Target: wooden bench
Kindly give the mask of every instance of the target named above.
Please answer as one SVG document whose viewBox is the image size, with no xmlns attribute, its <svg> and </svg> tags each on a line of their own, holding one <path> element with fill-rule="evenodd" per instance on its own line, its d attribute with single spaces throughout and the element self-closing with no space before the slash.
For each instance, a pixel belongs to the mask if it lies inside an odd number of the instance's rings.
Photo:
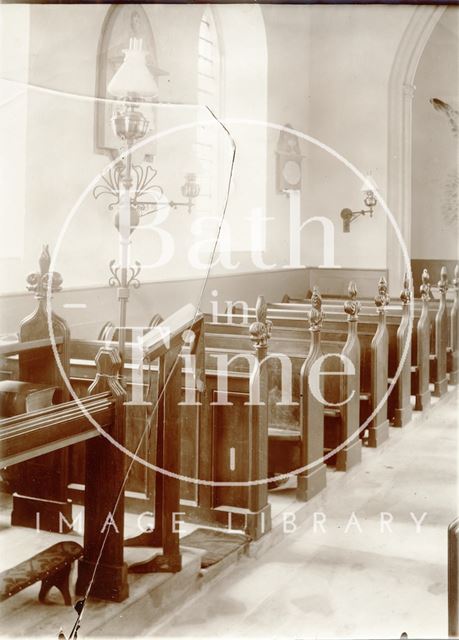
<svg viewBox="0 0 459 640">
<path fill-rule="evenodd" d="M 226 527 L 238 528 L 254 539 L 269 531 L 271 523 L 266 487 L 261 484 L 245 487 L 199 485 L 191 479 L 229 483 L 248 481 L 247 470 L 259 473 L 262 478 L 267 476 L 263 469 L 267 459 L 267 426 L 264 422 L 264 411 L 258 412 L 244 403 L 249 399 L 250 378 L 246 372 L 230 372 L 228 376 L 228 394 L 231 407 L 211 405 L 218 391 L 218 377 L 214 367 L 205 370 L 204 334 L 203 328 L 196 342 L 196 406 L 186 405 L 176 407 L 182 449 L 180 495 L 182 503 L 179 510 L 187 513 L 183 517 L 188 521 Z M 94 377 L 94 356 L 104 342 L 73 340 L 71 346 L 71 379 L 78 382 L 82 390 L 88 386 Z M 126 411 L 128 450 L 135 451 L 146 423 L 140 407 L 128 405 Z M 130 510 L 141 513 L 152 509 L 148 502 L 153 497 L 156 480 L 149 470 L 135 461 L 133 468 L 137 467 L 148 480 L 149 494 L 126 495 Z M 132 398 L 135 371 L 140 365 L 133 360 L 133 345 L 126 342 L 124 380 L 128 395 Z M 143 394 L 158 393 L 159 365 L 155 362 L 144 366 Z M 155 459 L 148 456 L 155 450 L 156 438 L 153 432 L 151 436 L 143 439 L 149 446 L 140 450 L 139 455 L 155 465 Z M 184 401 L 189 379 L 182 367 L 184 360 L 181 364 L 181 392 L 175 394 L 176 403 Z M 246 335 L 255 358 L 259 351 L 253 349 L 248 326 Z M 262 395 L 265 387 L 263 363 L 260 385 Z M 257 432 L 259 441 L 257 446 L 255 436 Z M 127 488 L 132 487 L 128 478 Z"/>
<path fill-rule="evenodd" d="M 3 601 L 35 583 L 41 581 L 42 583 L 38 597 L 40 602 L 44 602 L 48 593 L 53 586 L 57 587 L 61 593 L 67 606 L 72 604 L 69 588 L 69 580 L 72 563 L 83 555 L 83 549 L 81 545 L 72 541 L 62 541 L 44 550 L 30 558 L 0 574 L 0 601 Z"/>
<path fill-rule="evenodd" d="M 118 352 L 112 348 L 102 348 L 96 356 L 96 382 L 91 389 L 88 397 L 51 406 L 38 411 L 18 415 L 0 420 L 0 468 L 25 462 L 32 462 L 43 455 L 67 449 L 75 443 L 89 443 L 87 451 L 93 458 L 86 480 L 85 501 L 84 556 L 80 561 L 76 593 L 84 593 L 93 576 L 94 561 L 98 560 L 99 570 L 91 584 L 91 595 L 102 599 L 122 601 L 128 595 L 127 568 L 123 561 L 124 496 L 119 497 L 120 486 L 124 486 L 125 455 L 99 434 L 94 424 L 95 420 L 101 429 L 120 444 L 124 445 L 124 408 L 125 394 L 118 381 L 121 362 Z M 42 499 L 29 495 L 27 505 L 34 508 L 34 516 L 39 511 L 40 517 L 48 512 L 50 501 L 46 495 Z M 109 511 L 113 514 L 115 526 L 108 529 L 108 533 L 102 553 L 100 548 L 101 532 Z M 63 531 L 63 518 L 70 522 L 72 516 L 65 511 L 53 511 L 53 516 L 57 518 L 57 530 Z M 26 506 L 23 501 L 14 505 L 15 510 Z M 113 512 L 115 501 L 118 508 Z"/>
<path fill-rule="evenodd" d="M 430 350 L 432 317 L 429 307 L 430 295 L 429 274 L 424 269 L 420 306 L 416 311 L 413 326 L 411 352 L 411 366 L 407 360 L 402 376 L 400 393 L 392 395 L 389 413 L 396 426 L 403 426 L 410 417 L 409 398 L 410 394 L 415 396 L 415 410 L 422 410 L 430 404 L 429 378 L 431 365 Z M 403 307 L 390 306 L 387 310 L 386 319 L 389 335 L 389 378 L 392 379 L 402 356 L 405 340 L 403 336 L 407 329 L 409 310 L 406 303 Z M 291 309 L 303 308 L 308 301 L 301 303 L 282 303 L 273 305 L 273 313 L 288 305 Z M 338 300 L 333 302 L 329 299 L 325 304 L 328 316 L 332 315 L 338 306 Z M 364 305 L 360 317 L 364 322 L 369 307 Z M 285 301 L 289 296 L 284 296 Z"/>
<path fill-rule="evenodd" d="M 436 396 L 441 389 L 445 390 L 445 376 L 436 377 L 437 363 L 437 347 L 446 348 L 446 362 L 440 364 L 440 372 L 446 365 L 446 371 L 449 375 L 449 384 L 455 384 L 459 383 L 459 356 L 458 331 L 459 264 L 455 268 L 451 287 L 448 281 L 447 269 L 443 266 L 440 273 L 440 280 L 436 287 L 431 287 L 429 282 L 430 278 L 426 269 L 423 270 L 419 292 L 419 296 L 414 299 L 415 318 L 419 317 L 422 312 L 424 300 L 428 302 L 430 339 L 430 381 L 437 384 Z M 327 304 L 341 300 L 341 296 L 324 296 Z M 440 298 L 434 298 L 430 289 L 435 289 L 440 293 Z M 437 345 L 437 326 L 443 337 Z M 452 297 L 448 298 L 446 294 L 450 288 L 453 292 Z M 428 285 L 428 294 L 425 298 L 426 284 Z M 291 299 L 287 295 L 283 297 L 287 302 Z M 413 330 L 413 349 L 415 342 L 415 334 Z"/>
<path fill-rule="evenodd" d="M 457 384 L 459 377 L 458 313 L 459 279 L 459 267 L 456 266 L 453 280 L 454 296 L 452 301 L 447 299 L 446 295 L 449 288 L 448 277 L 446 268 L 442 267 L 440 280 L 436 288 L 439 293 L 439 299 L 433 298 L 427 270 L 423 271 L 420 292 L 420 299 L 414 299 L 413 303 L 414 309 L 412 363 L 413 367 L 418 368 L 416 342 L 417 332 L 421 329 L 429 329 L 429 380 L 434 386 L 434 395 L 441 396 L 446 392 L 448 383 L 447 374 L 449 374 L 449 384 Z M 425 388 L 418 392 L 413 385 L 412 393 L 416 398 L 416 409 L 422 410 L 430 401 L 429 394 Z M 323 303 L 327 309 L 342 302 L 342 296 L 329 296 Z M 306 298 L 291 298 L 287 293 L 283 298 L 283 302 L 293 304 L 307 302 Z M 388 314 L 388 319 L 402 315 L 402 308 L 395 308 L 391 307 Z M 420 321 L 426 306 L 428 311 L 428 319 L 423 320 L 420 328 Z M 413 384 L 417 384 L 417 372 L 413 372 Z M 422 293 L 428 284 L 428 296 Z M 363 309 L 368 304 L 368 300 L 363 300 Z M 424 340 L 424 335 L 419 339 Z"/>
<path fill-rule="evenodd" d="M 406 348 L 406 355 L 395 386 L 389 398 L 388 409 L 388 415 L 395 426 L 402 426 L 408 423 L 411 418 L 411 393 L 416 397 L 416 403 L 415 408 L 421 410 L 430 403 L 429 378 L 429 360 L 425 356 L 425 352 L 429 350 L 430 332 L 430 322 L 428 314 L 428 299 L 423 299 L 420 307 L 415 313 L 415 318 L 413 324 L 413 346 L 410 342 L 408 333 L 409 325 L 409 316 L 410 294 L 406 277 L 400 297 L 402 304 L 397 306 L 392 304 L 387 307 L 386 320 L 389 337 L 389 351 L 388 382 L 392 383 Z M 301 302 L 272 304 L 272 313 L 279 313 L 287 306 L 294 310 L 300 310 L 308 307 L 308 299 Z M 339 308 L 339 301 L 328 300 L 324 306 L 328 316 Z M 372 309 L 367 305 L 362 306 L 361 315 L 365 319 Z M 439 384 L 436 388 L 438 393 L 444 388 Z M 285 295 L 284 300 L 289 298 Z"/>
<path fill-rule="evenodd" d="M 378 315 L 366 316 L 362 323 L 360 313 L 358 319 L 358 335 L 360 346 L 360 424 L 364 423 L 371 414 L 375 414 L 365 430 L 367 445 L 376 447 L 388 437 L 387 409 L 383 399 L 387 391 L 388 347 L 388 335 L 386 323 L 385 311 L 388 301 L 386 281 L 382 278 L 376 300 Z M 292 314 L 287 305 L 274 309 L 268 304 L 268 317 L 273 323 L 270 351 L 274 353 L 278 352 L 290 355 L 294 366 L 296 356 L 306 358 L 310 337 L 306 319 L 313 308 L 309 304 L 301 306 L 301 311 L 296 311 Z M 244 314 L 235 314 L 233 309 L 214 318 L 207 316 L 206 331 L 206 349 L 225 344 L 231 347 L 231 337 L 239 332 L 243 323 L 252 320 L 254 310 L 246 309 Z M 348 336 L 348 323 L 342 311 L 333 313 L 333 319 L 326 312 L 321 323 L 321 347 L 324 352 L 336 353 L 346 341 Z M 295 373 L 299 372 L 300 367 L 293 366 Z M 294 422 L 298 422 L 298 416 L 293 415 Z M 294 391 L 299 386 L 294 383 Z"/>
<path fill-rule="evenodd" d="M 16 470 L 13 503 L 12 524 L 36 527 L 38 518 L 40 529 L 62 532 L 71 527 L 72 518 L 71 503 L 68 499 L 68 453 L 71 445 L 84 443 L 90 470 L 85 479 L 85 519 L 83 557 L 79 562 L 78 575 L 75 592 L 83 595 L 91 583 L 91 595 L 101 599 L 120 601 L 128 596 L 127 568 L 123 557 L 124 496 L 125 454 L 100 435 L 94 424 L 95 420 L 108 436 L 123 446 L 125 442 L 125 427 L 124 410 L 126 395 L 119 381 L 121 359 L 117 347 L 101 345 L 93 362 L 95 382 L 88 390 L 88 398 L 70 401 L 61 375 L 70 378 L 70 332 L 64 320 L 48 310 L 48 293 L 60 290 L 62 279 L 59 274 L 50 272 L 50 254 L 45 246 L 39 261 L 40 270 L 28 277 L 28 289 L 35 292 L 37 307 L 20 325 L 18 343 L 1 345 L 0 355 L 5 378 L 9 369 L 13 378 L 25 382 L 45 384 L 59 387 L 58 403 L 45 408 L 0 419 L 0 467 Z M 108 512 L 112 512 L 115 527 L 109 527 L 103 550 L 100 546 L 101 531 Z M 52 322 L 53 336 L 49 332 L 48 319 Z M 94 575 L 94 564 L 97 560 L 99 569 Z M 56 365 L 59 357 L 61 366 Z"/>
<path fill-rule="evenodd" d="M 360 388 L 360 342 L 357 328 L 358 303 L 355 299 L 357 294 L 354 289 L 347 304 L 348 322 L 338 331 L 320 331 L 323 320 L 320 295 L 316 290 L 315 297 L 316 306 L 297 320 L 296 326 L 282 327 L 274 322 L 272 330 L 275 335 L 269 342 L 269 430 L 270 474 L 288 473 L 296 469 L 315 464 L 340 445 L 344 445 L 338 453 L 329 458 L 329 463 L 335 463 L 338 469 L 345 470 L 359 462 L 361 457 L 361 443 L 359 438 L 352 438 L 359 428 L 359 393 L 353 393 L 351 400 L 341 406 L 333 405 L 347 399 L 351 393 Z M 247 364 L 242 356 L 248 354 L 247 322 L 252 321 L 253 316 L 228 314 L 218 315 L 218 322 L 207 321 L 206 329 L 206 345 L 207 367 L 217 366 L 211 362 L 216 355 L 227 354 L 235 359 L 233 367 L 237 372 L 247 370 Z M 355 371 L 353 376 L 343 375 L 343 364 L 339 357 L 328 358 L 322 362 L 321 371 L 336 374 L 323 376 L 324 381 L 323 396 L 327 402 L 325 406 L 316 400 L 310 391 L 308 377 L 314 361 L 325 354 L 344 355 L 351 361 Z M 283 367 L 281 357 L 287 357 L 291 368 L 292 406 L 282 404 Z M 320 323 L 314 320 L 309 330 L 307 321 L 320 315 Z M 367 392 L 361 399 L 366 404 L 370 398 Z M 302 497 L 299 485 L 297 497 L 304 500 L 309 498 Z M 373 334 L 367 336 L 369 344 L 375 338 Z M 372 374 L 368 369 L 368 380 Z"/>
<path fill-rule="evenodd" d="M 50 264 L 51 260 L 48 247 L 44 246 L 39 261 L 39 271 L 27 277 L 27 289 L 35 295 L 36 307 L 20 324 L 17 343 L 1 345 L 0 356 L 4 364 L 1 369 L 7 370 L 12 364 L 11 377 L 19 381 L 57 387 L 52 401 L 56 403 L 66 402 L 70 397 L 62 378 L 61 371 L 69 375 L 69 355 L 70 333 L 66 322 L 51 310 L 48 318 L 47 295 L 60 291 L 62 284 L 62 277 L 57 272 L 50 272 Z M 67 483 L 68 455 L 66 449 L 60 449 L 8 469 L 7 476 L 9 488 L 13 493 L 13 507 L 12 524 L 36 528 L 37 511 L 40 511 L 40 525 L 43 530 L 58 532 L 61 525 L 60 516 L 61 512 L 69 523 L 72 519 L 71 505 L 67 500 Z M 56 362 L 55 351 L 60 359 L 61 370 Z M 52 325 L 53 335 L 49 334 L 48 319 Z M 64 527 L 64 531 L 68 531 L 69 527 Z"/>
</svg>

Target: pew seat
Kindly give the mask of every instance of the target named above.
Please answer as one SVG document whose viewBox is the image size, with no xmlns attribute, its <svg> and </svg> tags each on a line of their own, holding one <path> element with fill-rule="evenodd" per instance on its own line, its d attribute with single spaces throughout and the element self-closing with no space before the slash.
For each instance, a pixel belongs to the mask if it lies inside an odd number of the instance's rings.
<svg viewBox="0 0 459 640">
<path fill-rule="evenodd" d="M 269 438 L 275 440 L 279 440 L 291 442 L 301 442 L 301 434 L 299 430 L 292 429 L 288 429 L 281 427 L 270 426 L 268 430 Z"/>
</svg>

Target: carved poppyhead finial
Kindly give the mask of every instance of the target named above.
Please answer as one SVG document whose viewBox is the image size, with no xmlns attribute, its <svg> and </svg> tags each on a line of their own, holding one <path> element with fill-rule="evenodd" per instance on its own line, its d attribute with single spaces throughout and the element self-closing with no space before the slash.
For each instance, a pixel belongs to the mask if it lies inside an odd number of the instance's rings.
<svg viewBox="0 0 459 640">
<path fill-rule="evenodd" d="M 408 277 L 408 275 L 405 271 L 403 282 L 403 288 L 400 294 L 400 298 L 402 302 L 403 305 L 408 305 L 411 299 L 410 283 Z"/>
<path fill-rule="evenodd" d="M 309 322 L 311 331 L 319 331 L 321 328 L 324 315 L 322 308 L 322 299 L 318 287 L 314 285 L 311 300 L 311 311 L 309 315 Z"/>
<path fill-rule="evenodd" d="M 39 260 L 39 272 L 33 273 L 28 275 L 26 280 L 27 284 L 27 290 L 34 292 L 37 299 L 44 299 L 50 293 L 54 293 L 61 290 L 63 281 L 62 276 L 57 272 L 49 272 L 51 261 L 48 245 L 44 245 Z"/>
<path fill-rule="evenodd" d="M 267 320 L 267 304 L 263 295 L 259 295 L 257 299 L 255 310 L 256 320 L 261 323 L 266 324 Z"/>
<path fill-rule="evenodd" d="M 384 276 L 381 276 L 378 283 L 378 293 L 376 297 L 375 295 L 374 301 L 377 308 L 380 313 L 384 313 L 385 307 L 389 304 L 390 300 L 388 293 L 388 289 L 387 282 Z"/>
<path fill-rule="evenodd" d="M 447 270 L 445 266 L 442 266 L 440 276 L 440 280 L 438 283 L 438 288 L 441 294 L 446 294 L 447 291 L 449 287 Z"/>
<path fill-rule="evenodd" d="M 344 304 L 344 309 L 349 317 L 349 321 L 357 321 L 359 312 L 361 307 L 361 303 L 357 299 L 357 290 L 356 285 L 354 281 L 350 281 L 348 288 L 348 292 L 349 298 Z"/>
<path fill-rule="evenodd" d="M 42 252 L 39 258 L 39 266 L 41 275 L 44 275 L 49 272 L 50 265 L 51 261 L 51 257 L 49 251 L 49 245 L 43 245 Z"/>
<path fill-rule="evenodd" d="M 249 329 L 251 339 L 257 349 L 267 346 L 268 341 L 271 334 L 272 322 L 267 319 L 267 305 L 264 296 L 259 296 L 255 308 L 256 321 L 252 323 Z"/>
<path fill-rule="evenodd" d="M 428 269 L 424 269 L 422 273 L 422 283 L 420 286 L 421 299 L 426 302 L 430 301 L 431 295 L 430 276 L 427 270 Z"/>
</svg>

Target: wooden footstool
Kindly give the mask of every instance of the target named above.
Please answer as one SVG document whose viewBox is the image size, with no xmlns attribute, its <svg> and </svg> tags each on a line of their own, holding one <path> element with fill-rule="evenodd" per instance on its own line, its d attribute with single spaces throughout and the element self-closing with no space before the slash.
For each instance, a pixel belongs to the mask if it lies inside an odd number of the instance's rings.
<svg viewBox="0 0 459 640">
<path fill-rule="evenodd" d="M 83 548 L 78 543 L 71 541 L 64 541 L 56 544 L 14 567 L 5 571 L 0 574 L 0 601 L 3 601 L 38 581 L 42 581 L 39 597 L 40 602 L 44 602 L 47 594 L 52 587 L 56 586 L 62 595 L 66 605 L 72 605 L 69 587 L 69 580 L 72 563 L 83 555 Z"/>
</svg>

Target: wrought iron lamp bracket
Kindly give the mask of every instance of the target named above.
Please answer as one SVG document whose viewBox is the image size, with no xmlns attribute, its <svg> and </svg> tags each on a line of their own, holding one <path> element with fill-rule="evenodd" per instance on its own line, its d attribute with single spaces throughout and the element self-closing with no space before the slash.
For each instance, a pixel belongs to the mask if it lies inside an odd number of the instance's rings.
<svg viewBox="0 0 459 640">
<path fill-rule="evenodd" d="M 109 287 L 117 287 L 121 289 L 132 287 L 136 289 L 140 288 L 140 282 L 137 276 L 138 276 L 141 270 L 141 264 L 139 261 L 135 261 L 134 266 L 125 267 L 127 274 L 125 285 L 123 286 L 120 276 L 121 276 L 123 267 L 119 266 L 116 266 L 116 260 L 111 260 L 109 264 L 109 268 L 112 275 L 109 280 Z"/>
<path fill-rule="evenodd" d="M 371 219 L 377 202 L 374 193 L 369 189 L 366 193 L 364 200 L 364 204 L 369 208 L 356 211 L 352 211 L 351 209 L 347 208 L 342 209 L 341 214 L 340 214 L 343 221 L 343 232 L 349 232 L 351 223 L 356 219 L 361 216 L 369 215 Z"/>
</svg>

